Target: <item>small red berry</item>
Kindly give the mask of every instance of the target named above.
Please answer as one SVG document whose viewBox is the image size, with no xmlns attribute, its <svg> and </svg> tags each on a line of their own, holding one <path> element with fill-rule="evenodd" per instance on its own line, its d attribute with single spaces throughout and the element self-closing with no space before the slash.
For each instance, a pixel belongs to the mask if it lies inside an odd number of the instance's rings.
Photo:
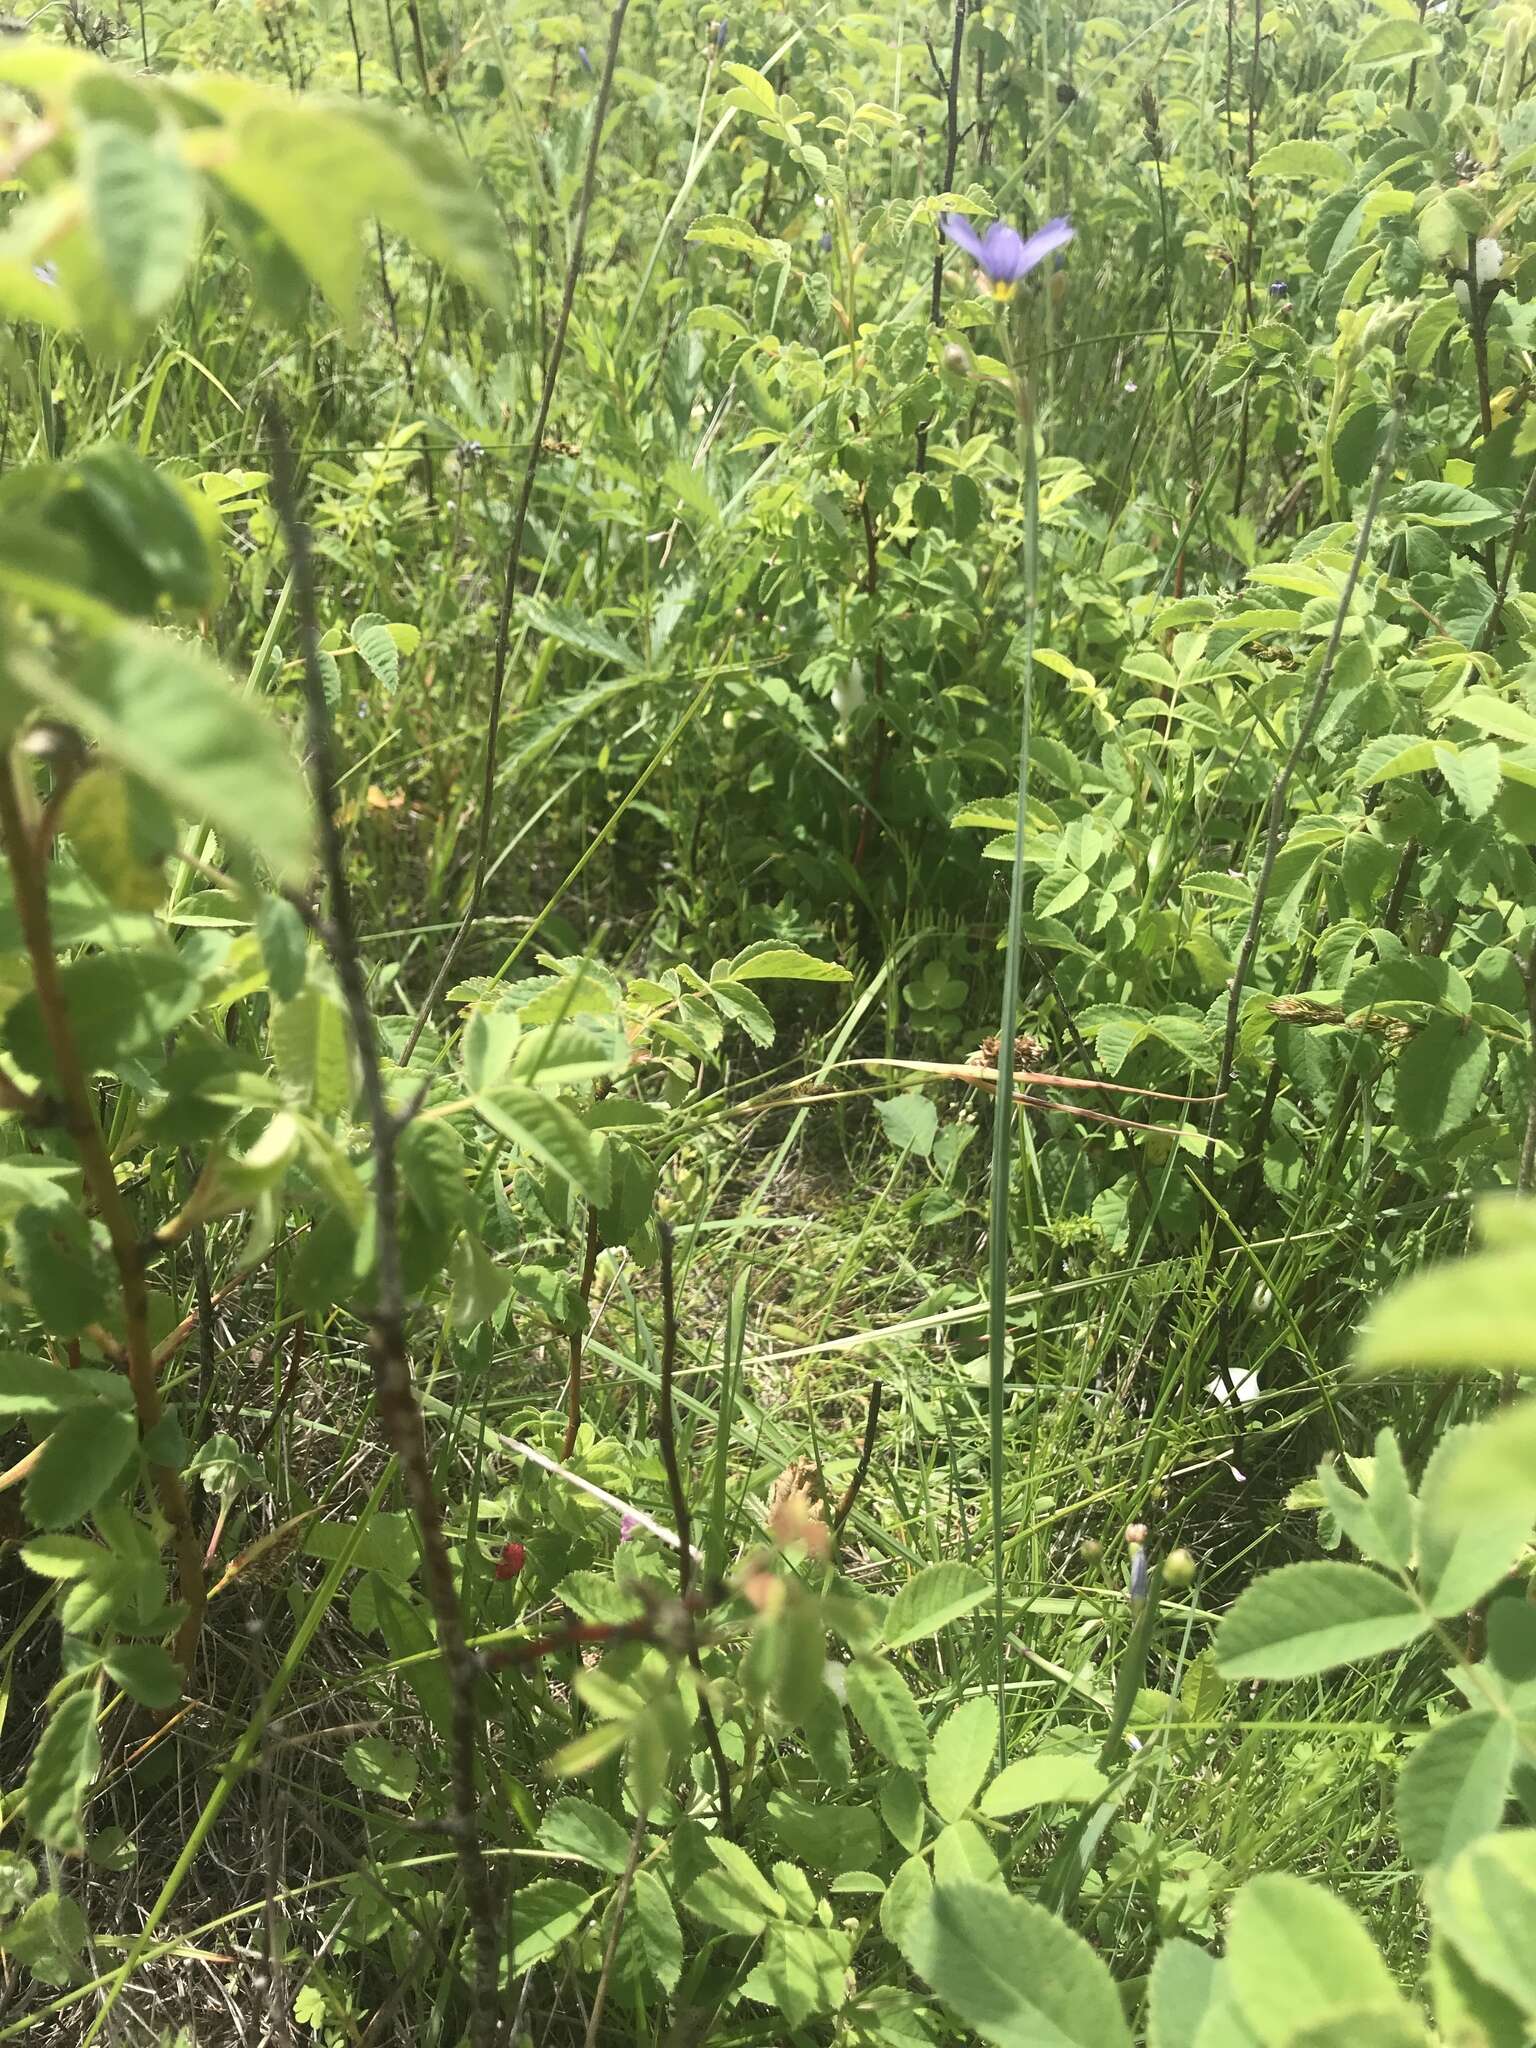
<svg viewBox="0 0 1536 2048">
<path fill-rule="evenodd" d="M 500 1581 L 511 1580 L 518 1576 L 524 1566 L 526 1554 L 525 1547 L 521 1542 L 512 1539 L 504 1545 L 495 1569 L 495 1578 Z"/>
</svg>

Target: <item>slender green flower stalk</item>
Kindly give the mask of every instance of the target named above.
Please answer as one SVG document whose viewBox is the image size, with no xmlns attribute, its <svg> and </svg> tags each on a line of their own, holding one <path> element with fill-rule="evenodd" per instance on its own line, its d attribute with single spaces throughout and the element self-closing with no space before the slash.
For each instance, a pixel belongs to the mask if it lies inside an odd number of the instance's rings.
<svg viewBox="0 0 1536 2048">
<path fill-rule="evenodd" d="M 1022 691 L 1015 833 L 1012 857 L 990 1175 L 988 1305 L 989 1449 L 994 1609 L 994 1649 L 1000 1763 L 1007 1761 L 1003 1537 L 1004 1414 L 1006 1359 L 1005 1307 L 1008 1293 L 1014 1048 L 1021 973 L 1024 860 L 1032 731 L 1032 683 L 1038 595 L 1038 446 L 1033 394 L 1026 360 L 1015 344 L 1006 311 L 1000 320 L 1000 340 L 1013 377 L 1024 484 L 1024 587 L 1022 637 Z M 983 290 L 1006 305 L 1024 276 L 1073 238 L 1066 220 L 1053 220 L 1025 240 L 1004 223 L 995 223 L 980 237 L 956 214 L 945 218 L 945 234 L 975 257 Z"/>
</svg>

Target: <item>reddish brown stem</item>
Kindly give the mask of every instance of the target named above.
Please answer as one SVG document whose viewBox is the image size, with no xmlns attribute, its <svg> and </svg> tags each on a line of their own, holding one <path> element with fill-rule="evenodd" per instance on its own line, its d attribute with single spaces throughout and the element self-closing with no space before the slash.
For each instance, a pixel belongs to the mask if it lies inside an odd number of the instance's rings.
<svg viewBox="0 0 1536 2048">
<path fill-rule="evenodd" d="M 24 813 L 13 759 L 8 753 L 0 769 L 0 830 L 45 1032 L 59 1085 L 65 1126 L 80 1153 L 87 1191 L 107 1231 L 123 1304 L 126 1366 L 141 1438 L 147 1436 L 163 1418 L 149 1323 L 149 1301 L 138 1231 L 117 1181 L 70 1018 L 52 938 L 47 899 L 46 872 Z M 176 1655 L 185 1679 L 190 1673 L 205 1605 L 205 1588 L 199 1549 L 180 1475 L 174 1466 L 156 1463 L 150 1468 L 157 1496 L 171 1530 L 177 1558 L 177 1592 L 187 1611 L 176 1638 Z"/>
</svg>

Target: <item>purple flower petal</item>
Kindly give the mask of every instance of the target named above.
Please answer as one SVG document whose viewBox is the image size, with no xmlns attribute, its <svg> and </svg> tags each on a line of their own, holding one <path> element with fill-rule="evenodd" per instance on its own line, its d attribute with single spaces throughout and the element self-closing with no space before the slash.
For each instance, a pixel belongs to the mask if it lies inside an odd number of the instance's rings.
<svg viewBox="0 0 1536 2048">
<path fill-rule="evenodd" d="M 999 220 L 989 226 L 982 240 L 980 264 L 987 277 L 995 283 L 1012 284 L 1025 274 L 1030 265 L 1024 260 L 1026 245 L 1015 228 Z"/>
<path fill-rule="evenodd" d="M 1020 264 L 1015 276 L 1021 277 L 1039 265 L 1044 259 L 1063 247 L 1074 238 L 1074 231 L 1069 221 L 1062 217 L 1049 221 L 1031 235 L 1022 245 L 1020 253 Z"/>
<path fill-rule="evenodd" d="M 944 215 L 941 225 L 946 236 L 980 263 L 983 258 L 983 243 L 964 217 L 954 213 Z"/>
</svg>

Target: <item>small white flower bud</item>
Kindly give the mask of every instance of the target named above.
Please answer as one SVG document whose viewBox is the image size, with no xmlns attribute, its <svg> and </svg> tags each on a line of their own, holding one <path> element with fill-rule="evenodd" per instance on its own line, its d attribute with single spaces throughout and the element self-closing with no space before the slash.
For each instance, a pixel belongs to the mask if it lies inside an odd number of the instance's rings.
<svg viewBox="0 0 1536 2048">
<path fill-rule="evenodd" d="M 1454 280 L 1453 289 L 1457 304 L 1463 315 L 1469 314 L 1471 302 L 1469 288 L 1465 279 L 1459 277 Z"/>
<path fill-rule="evenodd" d="M 1475 273 L 1478 284 L 1485 285 L 1502 277 L 1504 260 L 1502 248 L 1495 237 L 1482 237 L 1475 244 Z"/>
<path fill-rule="evenodd" d="M 846 724 L 866 701 L 866 692 L 863 684 L 861 664 L 856 660 L 851 662 L 847 673 L 834 684 L 832 692 L 832 704 L 840 722 Z"/>
</svg>

